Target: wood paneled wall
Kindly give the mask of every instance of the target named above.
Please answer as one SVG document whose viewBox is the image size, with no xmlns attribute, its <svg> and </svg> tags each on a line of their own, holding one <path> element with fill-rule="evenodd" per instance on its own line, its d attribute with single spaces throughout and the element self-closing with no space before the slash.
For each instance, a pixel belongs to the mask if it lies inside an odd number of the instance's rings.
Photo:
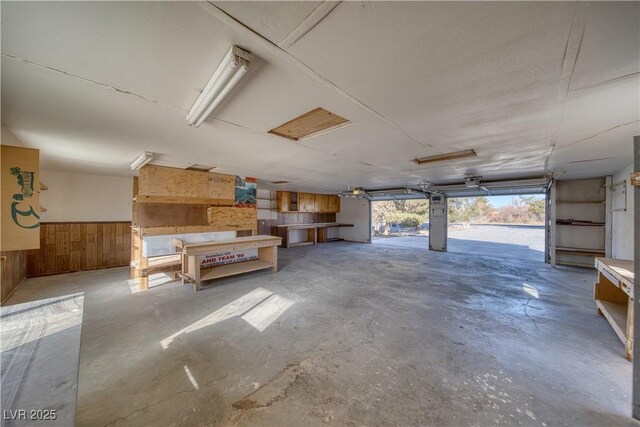
<svg viewBox="0 0 640 427">
<path fill-rule="evenodd" d="M 1 262 L 0 260 L 1 276 L 1 291 L 1 302 L 4 302 L 13 292 L 26 276 L 27 268 L 27 250 L 21 251 L 4 251 L 0 252 Z"/>
<path fill-rule="evenodd" d="M 130 255 L 130 241 L 131 237 L 130 222 L 80 222 L 78 223 L 42 223 L 40 233 L 40 249 L 28 251 L 27 260 L 27 276 L 29 277 L 129 265 Z"/>
</svg>

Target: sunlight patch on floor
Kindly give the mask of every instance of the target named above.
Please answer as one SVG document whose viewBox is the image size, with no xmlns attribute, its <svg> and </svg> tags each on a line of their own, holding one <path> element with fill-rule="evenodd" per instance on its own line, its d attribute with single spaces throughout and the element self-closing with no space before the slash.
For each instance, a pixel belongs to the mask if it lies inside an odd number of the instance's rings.
<svg viewBox="0 0 640 427">
<path fill-rule="evenodd" d="M 164 273 L 157 273 L 148 276 L 148 285 L 149 289 L 158 286 L 177 280 L 172 278 L 171 276 Z M 141 292 L 140 287 L 140 278 L 127 280 L 130 292 L 133 294 Z"/>
<path fill-rule="evenodd" d="M 241 317 L 244 320 L 259 331 L 262 332 L 280 317 L 293 303 L 295 302 L 276 294 L 259 305 Z"/>
<path fill-rule="evenodd" d="M 187 334 L 196 331 L 200 329 L 237 316 L 241 316 L 273 295 L 272 292 L 260 287 L 252 291 L 235 300 L 205 317 L 162 340 L 160 343 L 163 349 L 168 348 L 175 338 L 183 334 Z"/>
<path fill-rule="evenodd" d="M 70 328 L 81 325 L 83 312 L 84 292 L 6 306 L 0 308 L 0 314 L 2 326 L 0 330 L 0 352 L 4 352 L 22 345 Z"/>
<path fill-rule="evenodd" d="M 539 293 L 537 289 L 533 286 L 526 283 L 523 283 L 523 288 L 524 292 L 537 299 L 539 299 Z"/>
</svg>

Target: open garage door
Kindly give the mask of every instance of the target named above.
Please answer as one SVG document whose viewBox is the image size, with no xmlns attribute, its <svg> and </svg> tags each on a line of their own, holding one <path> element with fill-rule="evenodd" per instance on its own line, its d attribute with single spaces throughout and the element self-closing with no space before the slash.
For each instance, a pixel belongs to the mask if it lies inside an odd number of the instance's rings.
<svg viewBox="0 0 640 427">
<path fill-rule="evenodd" d="M 432 187 L 432 199 L 436 194 L 439 201 L 442 197 L 442 208 L 438 211 L 436 203 L 431 202 L 430 238 L 430 249 L 434 250 L 502 256 L 507 255 L 533 260 L 549 262 L 548 243 L 549 239 L 548 192 L 550 181 L 546 179 L 532 179 L 512 181 L 482 182 L 477 179 L 468 179 L 466 184 L 441 186 Z"/>
<path fill-rule="evenodd" d="M 550 184 L 550 180 L 544 178 L 540 179 L 533 179 L 509 181 L 483 182 L 472 182 L 468 184 L 437 186 L 431 188 L 433 191 L 444 194 L 447 198 L 456 197 L 470 197 L 493 196 L 516 195 L 547 194 Z"/>
</svg>

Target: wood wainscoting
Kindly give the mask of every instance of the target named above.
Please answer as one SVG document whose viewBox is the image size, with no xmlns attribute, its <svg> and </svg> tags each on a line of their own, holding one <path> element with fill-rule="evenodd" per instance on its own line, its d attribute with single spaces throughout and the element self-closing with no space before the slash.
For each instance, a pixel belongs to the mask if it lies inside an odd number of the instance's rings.
<svg viewBox="0 0 640 427">
<path fill-rule="evenodd" d="M 1 272 L 1 302 L 3 303 L 13 292 L 26 276 L 27 266 L 27 250 L 21 250 L 19 251 L 4 251 L 0 252 L 1 262 L 0 268 Z"/>
<path fill-rule="evenodd" d="M 130 245 L 131 237 L 130 222 L 57 222 L 55 223 L 41 223 L 40 232 L 40 249 L 27 251 L 27 276 L 30 277 L 122 266 L 128 266 L 130 261 Z"/>
</svg>

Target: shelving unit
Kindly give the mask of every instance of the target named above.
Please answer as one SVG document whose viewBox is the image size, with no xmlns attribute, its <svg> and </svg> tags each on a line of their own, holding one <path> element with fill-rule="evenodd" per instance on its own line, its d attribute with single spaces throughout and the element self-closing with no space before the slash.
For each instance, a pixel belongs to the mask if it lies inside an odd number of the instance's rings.
<svg viewBox="0 0 640 427">
<path fill-rule="evenodd" d="M 552 209 L 550 225 L 551 229 L 551 264 L 558 264 L 593 268 L 595 257 L 610 256 L 611 249 L 610 238 L 610 217 L 609 206 L 611 177 L 597 179 L 555 182 L 552 189 Z"/>
<path fill-rule="evenodd" d="M 131 278 L 140 278 L 140 290 L 148 289 L 148 275 L 160 272 L 172 273 L 176 279 L 182 267 L 182 260 L 179 254 L 147 255 L 151 252 L 145 249 L 145 239 L 157 236 L 176 236 L 203 233 L 232 231 L 239 232 L 246 232 L 253 236 L 257 235 L 257 216 L 256 209 L 235 207 L 235 177 L 207 172 L 186 170 L 146 165 L 140 171 L 140 176 L 133 179 L 133 217 L 131 231 L 131 253 L 130 270 Z"/>
</svg>

